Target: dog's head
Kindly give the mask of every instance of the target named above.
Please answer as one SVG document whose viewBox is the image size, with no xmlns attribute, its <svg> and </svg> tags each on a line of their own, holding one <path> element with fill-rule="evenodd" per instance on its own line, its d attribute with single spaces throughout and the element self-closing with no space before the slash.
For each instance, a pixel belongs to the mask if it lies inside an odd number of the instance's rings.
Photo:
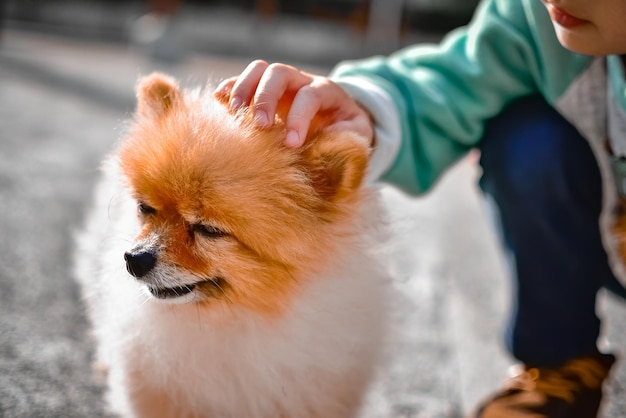
<svg viewBox="0 0 626 418">
<path fill-rule="evenodd" d="M 137 115 L 129 134 L 120 144 L 117 157 L 130 192 L 136 201 L 140 230 L 133 247 L 124 254 L 128 271 L 146 286 L 153 297 L 171 302 L 208 304 L 223 303 L 240 305 L 265 312 L 275 312 L 286 304 L 301 280 L 306 280 L 307 274 L 330 262 L 338 241 L 357 233 L 351 216 L 368 194 L 361 186 L 368 160 L 368 149 L 361 139 L 350 133 L 324 133 L 315 126 L 310 130 L 308 144 L 298 150 L 283 146 L 285 131 L 280 120 L 270 129 L 256 129 L 246 111 L 233 115 L 209 93 L 191 93 L 180 90 L 175 81 L 161 74 L 153 74 L 139 81 Z"/>
</svg>

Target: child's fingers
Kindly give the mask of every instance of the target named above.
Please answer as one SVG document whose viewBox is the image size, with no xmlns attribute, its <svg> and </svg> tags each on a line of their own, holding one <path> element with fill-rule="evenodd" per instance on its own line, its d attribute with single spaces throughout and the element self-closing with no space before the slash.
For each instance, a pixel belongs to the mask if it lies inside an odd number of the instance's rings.
<svg viewBox="0 0 626 418">
<path fill-rule="evenodd" d="M 342 88 L 325 77 L 312 77 L 312 81 L 299 89 L 294 99 L 286 121 L 287 136 L 286 145 L 296 147 L 301 146 L 305 141 L 311 121 L 320 112 L 331 112 L 335 120 L 332 124 L 336 127 L 346 127 L 355 128 L 367 135 L 369 126 L 362 126 L 364 121 L 369 123 L 365 112 L 361 110 L 353 99 L 348 96 Z"/>
<path fill-rule="evenodd" d="M 224 80 L 215 88 L 214 92 L 214 96 L 224 103 L 228 103 L 229 101 L 231 91 L 238 77 L 234 76 Z"/>
<path fill-rule="evenodd" d="M 267 126 L 271 124 L 277 111 L 278 104 L 287 91 L 296 91 L 312 81 L 312 77 L 300 71 L 294 67 L 284 64 L 271 64 L 267 68 L 257 86 L 255 95 L 251 104 L 254 110 L 255 119 L 259 126 Z"/>
<path fill-rule="evenodd" d="M 287 132 L 286 145 L 292 147 L 299 147 L 305 142 L 306 136 L 311 122 L 322 106 L 321 102 L 322 94 L 310 85 L 306 85 L 299 90 L 294 99 L 287 117 L 286 126 Z"/>
<path fill-rule="evenodd" d="M 348 129 L 360 132 L 367 138 L 371 138 L 372 134 L 369 120 L 366 113 L 347 95 L 343 89 L 325 77 L 311 75 L 287 64 L 270 64 L 260 59 L 248 65 L 239 76 L 226 79 L 216 88 L 215 95 L 234 111 L 243 106 L 250 106 L 257 125 L 262 128 L 271 125 L 277 113 L 286 118 L 286 127 L 287 133 L 285 144 L 291 147 L 299 147 L 304 143 L 312 120 L 321 111 L 331 111 L 335 116 L 335 120 L 332 124 L 334 128 Z"/>
<path fill-rule="evenodd" d="M 262 76 L 269 65 L 268 63 L 262 60 L 256 60 L 249 64 L 244 70 L 236 79 L 231 89 L 229 107 L 231 111 L 235 111 L 241 107 L 250 104 Z"/>
</svg>

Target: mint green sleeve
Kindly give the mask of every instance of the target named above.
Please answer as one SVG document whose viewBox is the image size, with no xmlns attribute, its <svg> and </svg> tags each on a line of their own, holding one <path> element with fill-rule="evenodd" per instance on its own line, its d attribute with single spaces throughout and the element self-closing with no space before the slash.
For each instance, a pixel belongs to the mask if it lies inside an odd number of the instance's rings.
<svg viewBox="0 0 626 418">
<path fill-rule="evenodd" d="M 578 55 L 568 51 L 559 44 L 547 12 L 539 0 L 488 0 L 481 3 L 471 23 L 466 27 L 452 32 L 438 46 L 418 45 L 398 52 L 388 57 L 376 57 L 365 60 L 342 63 L 330 74 L 335 80 L 344 77 L 363 77 L 384 89 L 392 99 L 399 114 L 402 135 L 400 149 L 394 162 L 381 179 L 393 183 L 410 193 L 421 194 L 430 188 L 443 171 L 480 142 L 486 121 L 496 115 L 511 101 L 522 96 L 537 93 L 543 94 L 550 103 L 554 104 L 576 77 L 591 62 L 591 58 Z"/>
</svg>

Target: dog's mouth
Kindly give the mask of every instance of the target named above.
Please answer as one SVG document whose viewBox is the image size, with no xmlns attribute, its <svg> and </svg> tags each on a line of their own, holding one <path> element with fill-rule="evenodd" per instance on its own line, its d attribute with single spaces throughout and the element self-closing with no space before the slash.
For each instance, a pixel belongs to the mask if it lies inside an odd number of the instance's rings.
<svg viewBox="0 0 626 418">
<path fill-rule="evenodd" d="M 172 287 L 160 287 L 148 286 L 149 292 L 155 297 L 159 299 L 172 299 L 182 297 L 190 293 L 195 289 L 196 285 L 194 284 L 187 285 Z"/>
<path fill-rule="evenodd" d="M 215 277 L 210 279 L 204 280 L 189 284 L 178 286 L 169 287 L 157 286 L 153 284 L 147 284 L 146 287 L 152 296 L 161 300 L 174 300 L 181 299 L 195 291 L 201 292 L 204 297 L 212 297 L 217 298 L 225 295 L 230 286 L 225 280 L 220 277 Z"/>
</svg>

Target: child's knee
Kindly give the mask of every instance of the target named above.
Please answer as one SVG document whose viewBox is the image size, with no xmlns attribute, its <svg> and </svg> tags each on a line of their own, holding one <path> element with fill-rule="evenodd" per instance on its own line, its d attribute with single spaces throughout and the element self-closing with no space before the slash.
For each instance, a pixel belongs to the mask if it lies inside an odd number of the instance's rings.
<svg viewBox="0 0 626 418">
<path fill-rule="evenodd" d="M 500 115 L 487 124 L 481 148 L 481 163 L 483 170 L 481 185 L 487 192 L 498 198 L 504 198 L 522 206 L 527 201 L 533 206 L 559 198 L 568 193 L 572 184 L 576 184 L 578 176 L 588 181 L 590 175 L 589 171 L 593 169 L 592 178 L 597 171 L 597 164 L 589 146 L 576 129 L 541 98 L 537 97 L 528 97 L 513 103 Z"/>
</svg>

